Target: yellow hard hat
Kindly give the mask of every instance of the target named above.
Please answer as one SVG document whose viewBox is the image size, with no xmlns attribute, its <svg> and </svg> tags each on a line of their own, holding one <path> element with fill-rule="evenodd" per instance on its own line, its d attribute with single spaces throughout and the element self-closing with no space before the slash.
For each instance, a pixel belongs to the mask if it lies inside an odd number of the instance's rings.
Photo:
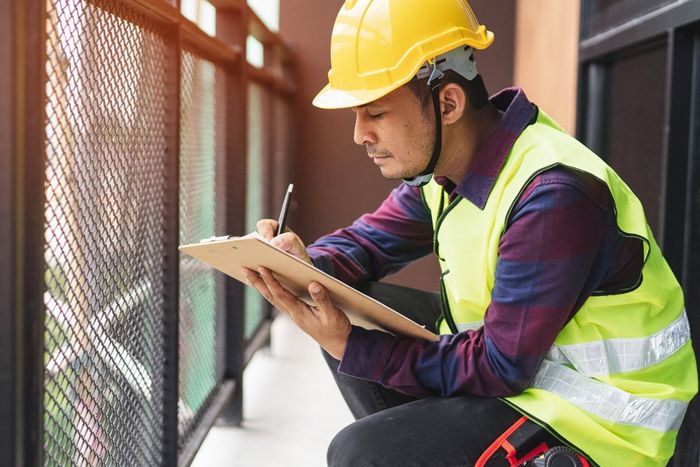
<svg viewBox="0 0 700 467">
<path fill-rule="evenodd" d="M 467 0 L 346 0 L 338 15 L 333 29 L 331 43 L 331 69 L 328 74 L 329 82 L 314 99 L 313 103 L 316 107 L 331 109 L 360 106 L 380 98 L 411 80 L 425 63 L 444 53 L 463 45 L 467 45 L 476 49 L 484 49 L 492 44 L 495 35 L 479 24 Z"/>
</svg>

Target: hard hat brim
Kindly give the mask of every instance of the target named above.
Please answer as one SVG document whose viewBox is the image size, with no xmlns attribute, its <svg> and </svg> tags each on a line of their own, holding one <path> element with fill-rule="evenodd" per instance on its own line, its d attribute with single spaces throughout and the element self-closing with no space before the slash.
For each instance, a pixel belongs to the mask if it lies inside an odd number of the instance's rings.
<svg viewBox="0 0 700 467">
<path fill-rule="evenodd" d="M 402 85 L 401 84 L 370 90 L 353 90 L 351 91 L 335 89 L 328 83 L 316 96 L 313 100 L 313 105 L 322 109 L 338 109 L 358 107 L 367 104 L 384 96 Z"/>
</svg>

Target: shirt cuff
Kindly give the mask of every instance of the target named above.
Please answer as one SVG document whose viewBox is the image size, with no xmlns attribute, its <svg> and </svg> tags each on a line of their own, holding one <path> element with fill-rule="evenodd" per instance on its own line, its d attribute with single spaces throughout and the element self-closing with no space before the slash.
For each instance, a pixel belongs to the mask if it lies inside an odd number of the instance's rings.
<svg viewBox="0 0 700 467">
<path fill-rule="evenodd" d="M 323 253 L 312 247 L 307 248 L 307 253 L 313 265 L 318 269 L 330 275 L 333 275 L 333 268 L 332 263 L 328 257 L 328 256 Z"/>
<path fill-rule="evenodd" d="M 380 382 L 393 336 L 387 333 L 376 330 L 369 330 L 356 326 L 352 326 L 343 358 L 338 368 L 338 372 L 354 377 L 373 381 Z"/>
</svg>

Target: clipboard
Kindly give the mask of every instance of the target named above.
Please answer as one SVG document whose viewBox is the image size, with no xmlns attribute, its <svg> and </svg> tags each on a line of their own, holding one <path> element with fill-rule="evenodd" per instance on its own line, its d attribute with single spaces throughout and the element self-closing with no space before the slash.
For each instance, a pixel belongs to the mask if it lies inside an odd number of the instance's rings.
<svg viewBox="0 0 700 467">
<path fill-rule="evenodd" d="M 438 340 L 438 336 L 392 309 L 294 256 L 272 245 L 256 233 L 241 237 L 223 238 L 217 237 L 209 241 L 180 246 L 179 250 L 207 264 L 217 270 L 245 284 L 245 278 L 240 270 L 244 267 L 255 271 L 262 266 L 272 271 L 277 280 L 289 291 L 307 303 L 313 304 L 306 287 L 313 281 L 318 282 L 327 289 L 333 302 L 346 313 L 352 324 L 368 329 L 378 329 L 397 335 L 411 336 L 433 341 Z"/>
</svg>

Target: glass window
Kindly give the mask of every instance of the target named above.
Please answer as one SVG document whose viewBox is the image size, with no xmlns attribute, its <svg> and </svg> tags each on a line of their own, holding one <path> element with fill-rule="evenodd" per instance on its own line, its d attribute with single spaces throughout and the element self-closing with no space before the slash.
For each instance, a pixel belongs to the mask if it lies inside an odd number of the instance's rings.
<svg viewBox="0 0 700 467">
<path fill-rule="evenodd" d="M 250 7 L 268 28 L 269 30 L 277 32 L 279 29 L 279 0 L 248 0 L 248 4 Z"/>
<path fill-rule="evenodd" d="M 246 58 L 249 63 L 254 66 L 260 68 L 264 67 L 264 47 L 262 43 L 253 36 L 248 36 L 246 46 Z"/>
<path fill-rule="evenodd" d="M 198 25 L 203 31 L 211 36 L 216 36 L 216 9 L 208 0 L 181 0 L 181 13 L 187 18 Z"/>
</svg>

